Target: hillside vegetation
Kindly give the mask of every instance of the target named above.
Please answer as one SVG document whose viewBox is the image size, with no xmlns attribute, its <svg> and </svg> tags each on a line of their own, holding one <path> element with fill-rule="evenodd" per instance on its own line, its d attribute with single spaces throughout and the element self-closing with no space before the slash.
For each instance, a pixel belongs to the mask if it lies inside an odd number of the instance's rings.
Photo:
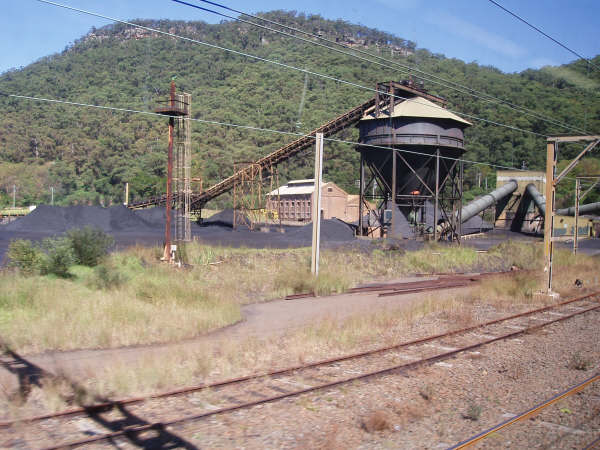
<svg viewBox="0 0 600 450">
<path fill-rule="evenodd" d="M 8 71 L 0 76 L 0 92 L 43 97 L 152 112 L 158 99 L 164 98 L 173 75 L 179 88 L 193 94 L 193 118 L 303 133 L 368 99 L 373 93 L 309 75 L 303 110 L 300 106 L 305 80 L 304 74 L 196 44 L 141 31 L 119 24 L 93 30 L 60 53 L 44 58 L 24 68 Z M 0 205 L 12 201 L 12 186 L 16 183 L 18 204 L 49 202 L 51 185 L 55 188 L 55 200 L 57 204 L 90 203 L 108 204 L 122 201 L 124 183 L 128 180 L 134 200 L 163 192 L 167 138 L 165 118 L 13 99 L 0 94 Z M 462 61 L 417 48 L 415 43 L 366 27 L 278 10 L 267 14 L 269 18 L 359 46 L 364 49 L 501 98 L 598 134 L 600 129 L 599 72 L 589 72 L 582 62 L 508 75 L 496 69 Z M 139 20 L 144 25 L 228 47 L 371 87 L 378 81 L 406 79 L 411 74 L 374 65 L 306 43 L 233 22 L 211 25 L 201 22 L 183 22 Z M 195 122 L 193 126 L 193 177 L 202 177 L 205 187 L 233 173 L 233 161 L 249 160 L 268 153 L 295 137 Z M 475 124 L 467 131 L 468 159 L 540 170 L 546 161 L 544 138 L 469 119 Z M 451 109 L 544 134 L 569 134 L 566 130 L 521 113 L 429 83 L 429 91 L 447 98 Z M 359 158 L 351 144 L 326 143 L 325 178 L 354 193 Z M 311 176 L 312 163 L 310 151 L 280 166 L 281 180 Z M 477 171 L 483 170 L 493 185 L 493 173 L 480 166 L 467 166 L 467 185 L 472 184 Z M 356 142 L 359 133 L 353 127 L 340 132 L 338 138 Z M 600 161 L 589 159 L 589 172 L 600 173 Z M 571 156 L 581 147 L 566 147 L 560 158 Z M 215 205 L 222 206 L 231 200 L 225 195 Z M 600 65 L 600 55 L 593 60 Z"/>
</svg>

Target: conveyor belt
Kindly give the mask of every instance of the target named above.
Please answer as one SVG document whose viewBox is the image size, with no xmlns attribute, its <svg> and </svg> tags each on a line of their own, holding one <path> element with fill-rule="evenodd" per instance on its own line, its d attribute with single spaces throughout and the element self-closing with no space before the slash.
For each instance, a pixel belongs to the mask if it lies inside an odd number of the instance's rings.
<svg viewBox="0 0 600 450">
<path fill-rule="evenodd" d="M 316 133 L 323 133 L 325 137 L 331 136 L 342 129 L 359 121 L 367 111 L 375 106 L 375 99 L 373 98 L 313 130 L 309 134 L 298 139 L 255 161 L 254 164 L 260 165 L 263 170 L 282 162 L 314 145 Z M 231 176 L 223 180 L 200 193 L 191 195 L 191 210 L 199 210 L 209 201 L 231 190 L 237 181 L 243 178 L 247 171 L 253 170 L 249 166 L 236 172 Z M 134 203 L 128 205 L 129 208 L 134 209 L 160 205 L 164 205 L 167 197 L 163 196 L 157 197 Z"/>
</svg>

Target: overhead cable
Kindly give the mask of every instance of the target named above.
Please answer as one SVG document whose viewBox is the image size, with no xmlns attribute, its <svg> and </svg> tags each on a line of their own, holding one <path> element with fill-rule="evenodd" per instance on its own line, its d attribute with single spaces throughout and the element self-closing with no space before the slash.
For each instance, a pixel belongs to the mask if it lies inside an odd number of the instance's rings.
<svg viewBox="0 0 600 450">
<path fill-rule="evenodd" d="M 564 49 L 568 51 L 579 58 L 587 62 L 587 64 L 596 69 L 596 70 L 600 70 L 600 67 L 596 65 L 589 59 L 585 57 L 580 54 L 546 33 L 538 27 L 534 25 L 522 17 L 518 15 L 510 10 L 506 8 L 494 0 L 488 0 L 493 4 L 517 19 L 555 43 Z"/>
<path fill-rule="evenodd" d="M 408 98 L 392 94 L 355 83 L 328 75 L 293 66 L 288 64 L 236 50 L 168 32 L 118 19 L 97 13 L 73 7 L 48 0 L 35 0 L 39 2 L 112 21 L 145 30 L 205 46 L 211 48 L 224 51 L 241 56 L 293 70 L 354 87 L 364 90 L 377 93 L 402 100 L 407 100 Z M 546 137 L 546 135 L 514 126 L 494 121 L 473 115 L 449 109 L 430 103 L 425 103 L 414 100 L 416 103 L 426 107 L 448 111 L 467 117 L 471 119 L 537 136 Z"/>
<path fill-rule="evenodd" d="M 0 91 L 0 95 L 11 98 L 49 103 L 54 104 L 64 104 L 70 106 L 84 107 L 102 110 L 144 115 L 158 117 L 162 118 L 167 117 L 177 117 L 148 111 L 143 111 L 130 108 L 125 108 L 91 104 L 87 103 L 16 94 L 11 94 Z M 299 138 L 305 137 L 315 139 L 314 135 L 258 127 L 231 123 L 219 121 L 194 118 L 189 117 L 187 120 L 204 124 L 228 127 L 275 134 L 292 136 Z M 325 141 L 335 142 L 345 144 L 387 150 L 396 150 L 403 153 L 429 157 L 432 155 L 426 153 L 377 145 L 367 144 L 351 141 L 333 138 L 324 138 Z M 440 159 L 444 159 L 454 161 L 462 161 L 465 163 L 477 165 L 484 165 L 497 168 L 521 171 L 528 171 L 525 169 L 494 164 L 439 155 Z"/>
<path fill-rule="evenodd" d="M 355 52 L 369 56 L 385 62 L 386 64 L 359 56 L 353 53 L 329 46 L 254 22 L 246 20 L 206 8 L 181 0 L 171 0 L 174 2 L 188 6 L 217 15 L 244 23 L 315 45 L 364 61 L 394 70 L 400 70 L 388 64 L 392 64 L 401 68 L 408 73 L 417 72 L 425 75 L 417 75 L 422 79 L 429 82 L 491 103 L 500 105 L 563 128 L 579 132 L 586 133 L 586 131 L 524 107 L 486 93 L 424 71 L 416 67 L 412 67 L 365 51 L 360 49 L 352 48 L 346 44 L 334 41 L 312 33 L 265 18 L 234 9 L 222 4 L 206 0 L 196 0 L 206 3 L 246 16 L 272 24 L 331 44 L 350 49 Z"/>
</svg>

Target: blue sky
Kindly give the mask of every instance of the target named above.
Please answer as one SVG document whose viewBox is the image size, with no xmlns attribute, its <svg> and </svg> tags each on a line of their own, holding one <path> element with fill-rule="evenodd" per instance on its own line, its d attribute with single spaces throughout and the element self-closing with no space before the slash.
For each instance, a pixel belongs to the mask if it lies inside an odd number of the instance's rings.
<svg viewBox="0 0 600 450">
<path fill-rule="evenodd" d="M 418 47 L 467 61 L 494 66 L 506 72 L 513 72 L 545 65 L 558 65 L 573 61 L 576 57 L 535 32 L 486 0 L 348 0 L 342 1 L 304 0 L 257 0 L 253 1 L 223 0 L 224 4 L 236 9 L 252 12 L 282 9 L 318 14 L 330 19 L 342 19 L 386 31 L 417 43 Z M 92 26 L 101 27 L 109 21 L 68 11 L 33 0 L 3 1 L 3 12 L 0 18 L 0 74 L 10 68 L 24 66 L 41 57 L 61 51 L 68 44 L 88 32 Z M 600 53 L 600 33 L 597 27 L 597 20 L 600 15 L 600 0 L 498 0 L 501 4 L 527 19 L 584 56 L 591 57 Z M 134 18 L 201 20 L 214 23 L 222 18 L 167 0 L 56 0 L 57 2 L 126 20 Z"/>
</svg>

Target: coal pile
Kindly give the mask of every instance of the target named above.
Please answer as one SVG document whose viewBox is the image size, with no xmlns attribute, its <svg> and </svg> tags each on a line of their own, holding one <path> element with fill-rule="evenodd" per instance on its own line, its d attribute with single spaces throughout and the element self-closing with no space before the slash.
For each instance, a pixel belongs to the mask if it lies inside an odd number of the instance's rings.
<svg viewBox="0 0 600 450">
<path fill-rule="evenodd" d="M 338 219 L 322 219 L 320 226 L 320 235 L 322 241 L 328 241 L 345 242 L 355 240 L 355 231 L 350 225 Z M 312 238 L 313 225 L 312 222 L 294 231 L 287 233 L 287 237 L 293 240 L 297 240 L 306 241 L 310 245 Z"/>
<path fill-rule="evenodd" d="M 108 208 L 96 206 L 74 206 L 64 207 L 40 205 L 29 214 L 2 227 L 3 230 L 15 232 L 43 232 L 51 235 L 62 233 L 70 229 L 79 228 L 90 226 L 98 228 L 108 233 L 146 231 L 152 230 L 152 226 L 126 207 L 121 205 Z"/>
<path fill-rule="evenodd" d="M 215 214 L 208 218 L 203 220 L 201 226 L 205 227 L 216 226 L 226 227 L 233 228 L 234 217 L 234 213 L 233 209 L 229 208 L 221 211 Z"/>
<path fill-rule="evenodd" d="M 142 209 L 134 210 L 134 214 L 151 226 L 156 228 L 160 227 L 164 228 L 166 223 L 166 207 L 153 207 L 151 208 L 146 208 Z M 175 217 L 174 211 L 171 211 L 171 220 L 173 224 Z"/>
</svg>

